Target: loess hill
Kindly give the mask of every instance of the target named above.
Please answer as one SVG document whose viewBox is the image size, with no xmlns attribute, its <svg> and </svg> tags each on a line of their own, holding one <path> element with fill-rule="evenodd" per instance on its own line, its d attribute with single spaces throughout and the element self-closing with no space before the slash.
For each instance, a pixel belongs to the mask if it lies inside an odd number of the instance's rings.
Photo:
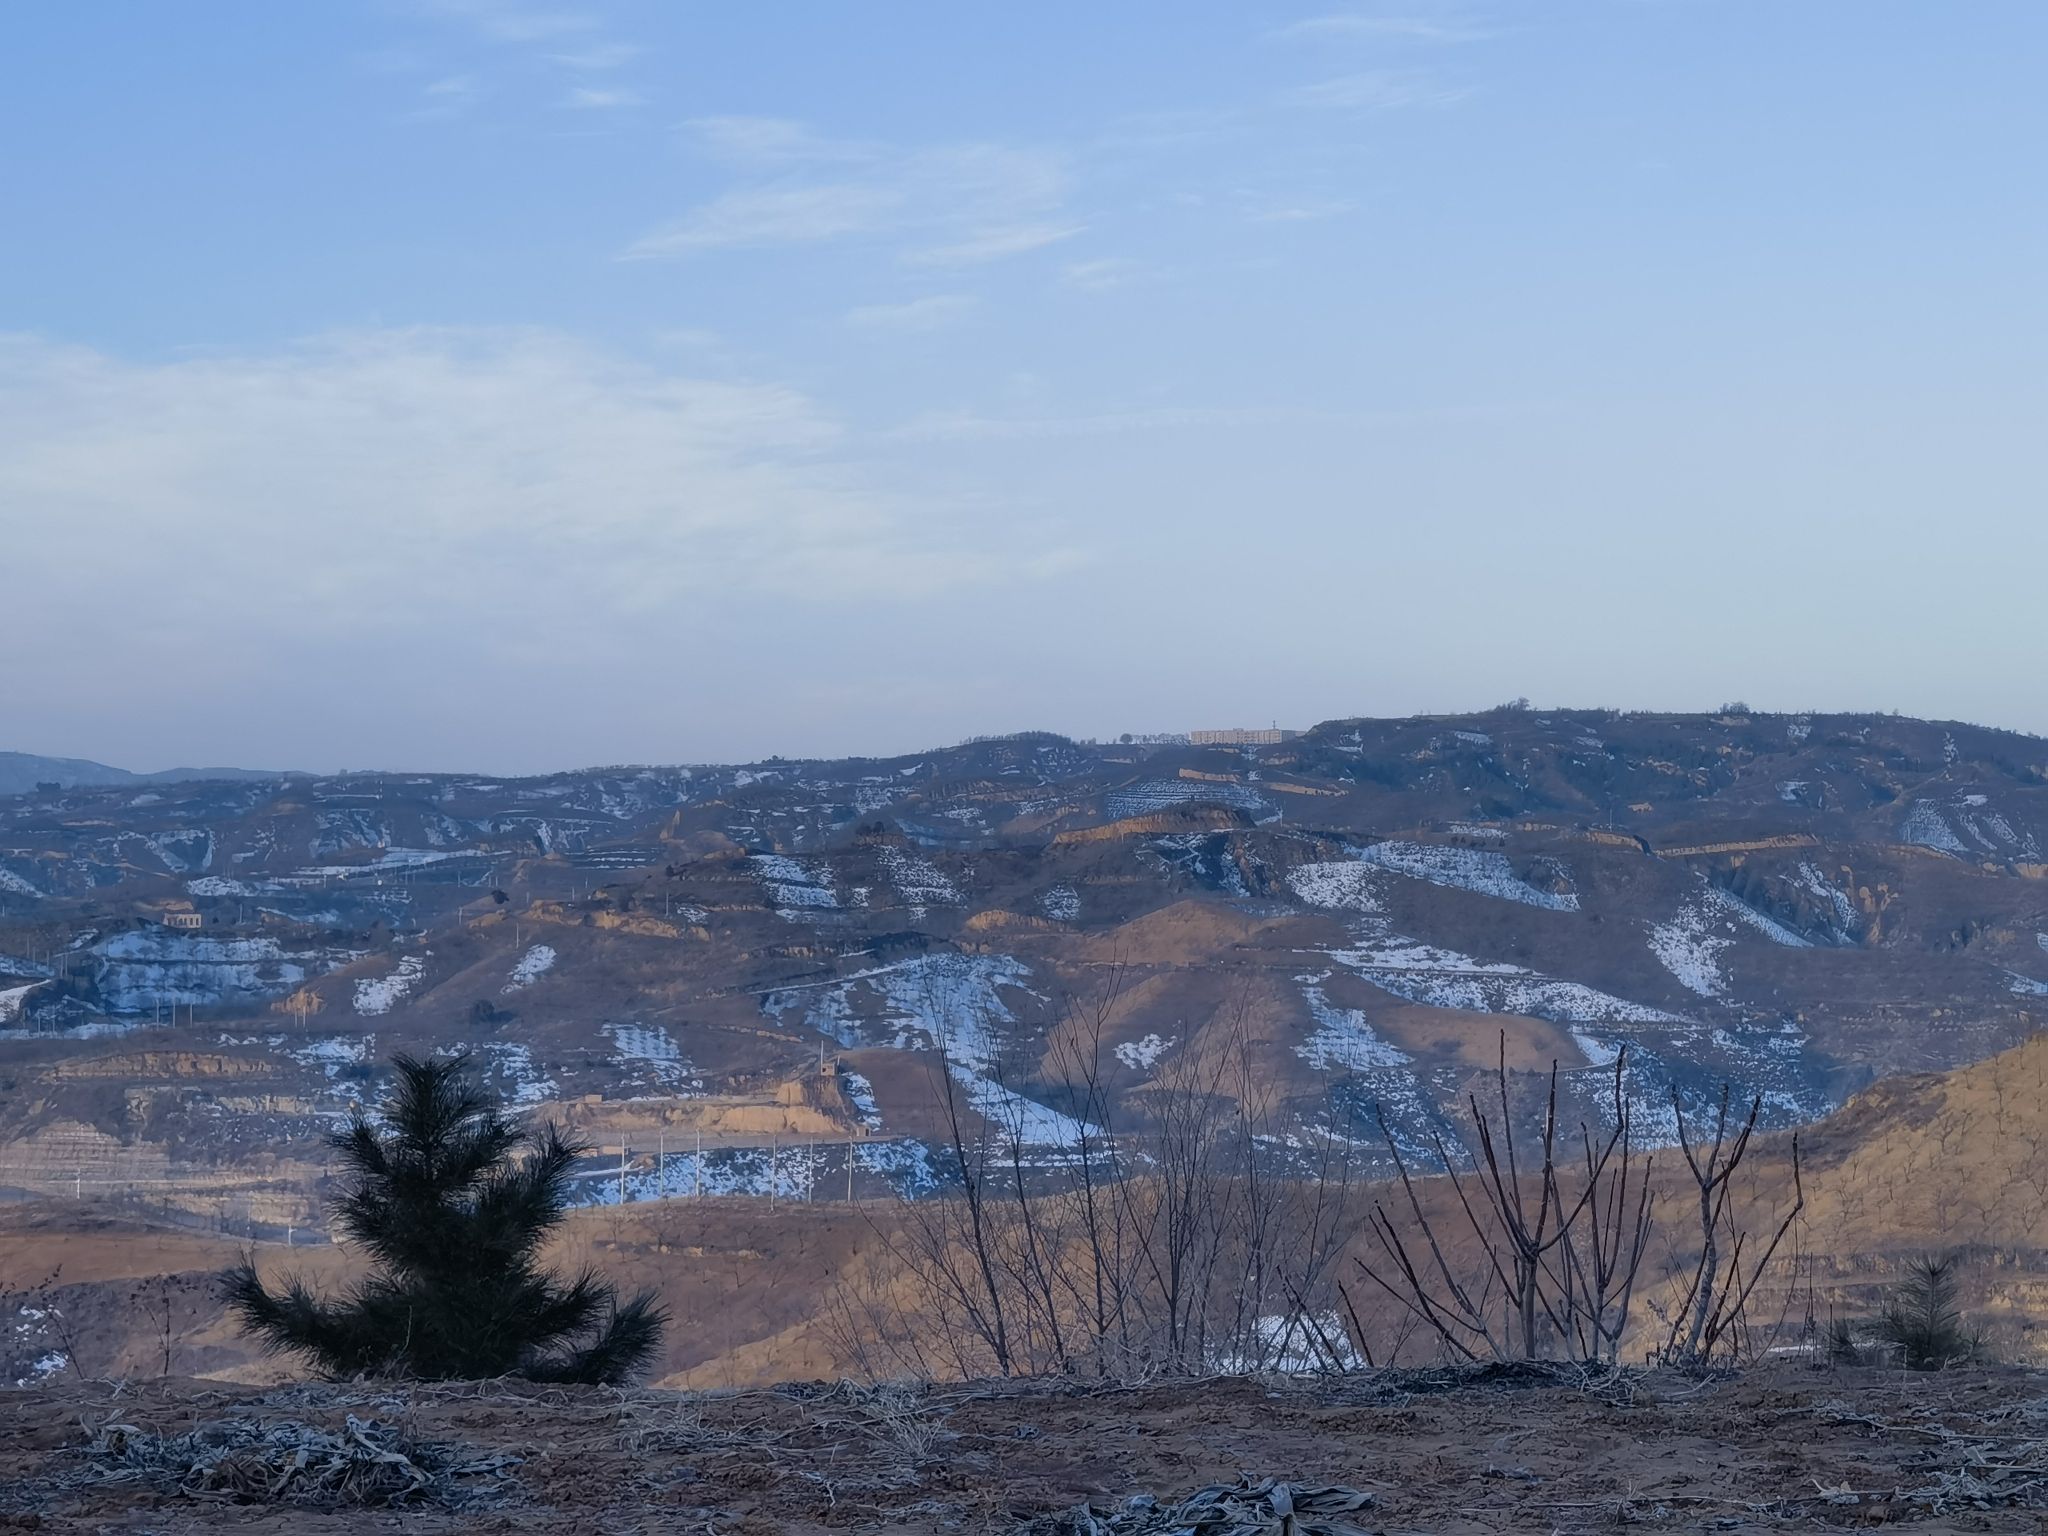
<svg viewBox="0 0 2048 1536">
<path fill-rule="evenodd" d="M 1031 734 L 888 759 L 587 771 L 533 779 L 388 774 L 80 786 L 0 797 L 0 1191 L 150 1225 L 164 1243 L 319 1235 L 324 1132 L 396 1051 L 463 1050 L 515 1102 L 568 1119 L 600 1148 L 584 1169 L 589 1204 L 723 1193 L 813 1204 L 944 1190 L 940 1107 L 947 1097 L 1052 1178 L 1083 1114 L 1142 1128 L 1172 1075 L 1226 1047 L 1245 1056 L 1231 1080 L 1282 1167 L 1342 1148 L 1366 1171 L 1385 1162 L 1376 1122 L 1419 1150 L 1504 1047 L 1515 1069 L 1561 1068 L 1573 1119 L 1606 1115 L 1604 1068 L 1628 1047 L 1639 1123 L 1652 1138 L 1671 1133 L 1670 1093 L 1703 1108 L 1724 1080 L 1762 1096 L 1774 1129 L 1820 1121 L 1881 1080 L 1977 1063 L 2025 1040 L 2048 1014 L 2048 742 L 2011 733 L 1883 716 L 1663 715 L 1511 710 L 1470 717 L 1331 721 L 1286 742 L 1245 748 L 1093 744 Z M 1105 1091 L 1094 1111 L 1075 1099 L 1076 1064 L 1093 1062 Z M 1968 1206 L 1932 1200 L 1928 1219 L 1957 1223 Z"/>
</svg>

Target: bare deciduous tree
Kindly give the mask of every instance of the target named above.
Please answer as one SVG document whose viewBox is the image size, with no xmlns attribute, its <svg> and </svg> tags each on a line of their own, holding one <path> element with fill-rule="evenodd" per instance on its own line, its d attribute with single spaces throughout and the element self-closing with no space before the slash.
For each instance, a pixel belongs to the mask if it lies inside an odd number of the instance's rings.
<svg viewBox="0 0 2048 1536">
<path fill-rule="evenodd" d="M 1359 1269 L 1409 1320 L 1434 1332 L 1442 1351 L 1456 1359 L 1537 1359 L 1553 1353 L 1586 1360 L 1615 1359 L 1651 1230 L 1652 1197 L 1649 1162 L 1636 1169 L 1625 1051 L 1614 1061 L 1611 1123 L 1603 1137 L 1582 1123 L 1583 1175 L 1574 1175 L 1558 1158 L 1558 1067 L 1552 1066 L 1533 1168 L 1524 1172 L 1518 1146 L 1503 1032 L 1495 1078 L 1499 1120 L 1482 1108 L 1477 1093 L 1467 1097 L 1478 1151 L 1435 1135 L 1430 1139 L 1478 1257 L 1471 1265 L 1454 1260 L 1419 1192 L 1398 1142 L 1381 1117 L 1382 1133 L 1402 1188 L 1409 1219 L 1403 1224 L 1376 1203 L 1370 1223 L 1379 1255 L 1359 1258 Z"/>
</svg>

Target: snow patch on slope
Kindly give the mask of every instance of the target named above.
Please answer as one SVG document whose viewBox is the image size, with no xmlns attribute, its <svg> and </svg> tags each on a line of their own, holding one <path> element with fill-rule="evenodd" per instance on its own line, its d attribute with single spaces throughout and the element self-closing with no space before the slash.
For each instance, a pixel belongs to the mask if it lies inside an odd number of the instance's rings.
<svg viewBox="0 0 2048 1536">
<path fill-rule="evenodd" d="M 917 854 L 896 847 L 886 847 L 881 850 L 880 859 L 884 872 L 915 916 L 921 917 L 928 906 L 952 906 L 960 904 L 962 898 L 956 885 L 928 860 Z"/>
<path fill-rule="evenodd" d="M 829 868 L 820 860 L 803 860 L 776 854 L 753 855 L 753 862 L 779 915 L 786 920 L 796 921 L 805 911 L 836 910 L 841 905 L 833 889 Z"/>
<path fill-rule="evenodd" d="M 552 968 L 557 958 L 556 952 L 550 945 L 536 944 L 528 949 L 514 966 L 507 983 L 501 990 L 501 994 L 511 994 L 531 986 Z"/>
<path fill-rule="evenodd" d="M 1960 857 L 1967 856 L 1970 850 L 1948 825 L 1935 805 L 1924 801 L 1915 804 L 1900 824 L 1899 835 L 1903 842 Z"/>
<path fill-rule="evenodd" d="M 1288 883 L 1300 899 L 1313 906 L 1333 910 L 1375 914 L 1383 910 L 1378 891 L 1380 874 L 1373 866 L 1346 861 L 1302 864 L 1288 872 Z"/>
<path fill-rule="evenodd" d="M 685 1059 L 677 1043 L 665 1029 L 629 1023 L 606 1023 L 600 1028 L 613 1041 L 615 1061 L 640 1067 L 660 1085 L 672 1091 L 685 1089 L 702 1092 L 705 1084 Z"/>
<path fill-rule="evenodd" d="M 1113 1053 L 1122 1064 L 1135 1071 L 1148 1071 L 1154 1067 L 1168 1049 L 1177 1041 L 1173 1038 L 1163 1038 L 1156 1033 L 1149 1033 L 1143 1038 L 1118 1044 Z"/>
<path fill-rule="evenodd" d="M 424 956 L 408 955 L 401 958 L 396 969 L 384 977 L 357 980 L 354 994 L 354 1009 L 357 1014 L 367 1016 L 383 1015 L 412 992 L 425 975 Z"/>
<path fill-rule="evenodd" d="M 1512 964 L 1482 962 L 1452 951 L 1391 935 L 1366 940 L 1353 949 L 1325 951 L 1328 957 L 1393 995 L 1424 1005 L 1476 1012 L 1521 1014 L 1561 1022 L 1690 1024 L 1683 1016 L 1606 993 L 1580 983 L 1549 977 Z"/>
<path fill-rule="evenodd" d="M 1379 1038 L 1362 1010 L 1331 1005 L 1323 989 L 1332 973 L 1325 971 L 1295 977 L 1316 1027 L 1308 1041 L 1295 1047 L 1296 1054 L 1318 1071 L 1408 1066 L 1412 1060 L 1407 1054 Z"/>
<path fill-rule="evenodd" d="M 1713 930 L 1733 924 L 1717 923 L 1706 905 L 1696 900 L 1688 900 L 1671 920 L 1650 929 L 1649 946 L 1656 959 L 1687 989 L 1703 997 L 1717 997 L 1724 993 L 1728 981 L 1718 961 L 1722 952 L 1731 947 L 1734 941 Z"/>
<path fill-rule="evenodd" d="M 1445 888 L 1461 889 L 1548 910 L 1573 911 L 1580 909 L 1577 894 L 1543 892 L 1517 876 L 1506 854 L 1492 850 L 1388 840 L 1364 846 L 1356 851 L 1359 860 Z"/>
<path fill-rule="evenodd" d="M 949 1073 L 977 1112 L 1019 1145 L 1066 1147 L 1091 1128 L 998 1082 L 1003 1036 L 1018 1023 L 1007 995 L 1017 991 L 1031 996 L 1029 967 L 1011 957 L 1001 955 L 938 953 L 857 974 L 823 986 L 778 989 L 763 996 L 763 1010 L 780 1021 L 790 1014 L 849 1049 L 878 1046 L 911 1051 L 943 1050 Z"/>
</svg>

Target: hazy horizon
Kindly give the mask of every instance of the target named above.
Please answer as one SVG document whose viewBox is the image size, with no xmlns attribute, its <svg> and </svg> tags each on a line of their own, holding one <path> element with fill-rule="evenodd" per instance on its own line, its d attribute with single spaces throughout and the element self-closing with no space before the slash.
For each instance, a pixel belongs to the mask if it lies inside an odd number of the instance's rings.
<svg viewBox="0 0 2048 1536">
<path fill-rule="evenodd" d="M 302 775 L 430 773 L 529 777 L 613 768 L 711 767 L 749 764 L 775 759 L 824 761 L 868 758 L 884 760 L 955 748 L 981 736 L 1002 736 L 1042 730 L 1081 741 L 1115 743 L 1123 731 L 1098 732 L 1068 731 L 1042 724 L 1019 726 L 1013 731 L 979 732 L 909 745 L 900 743 L 844 752 L 772 751 L 717 758 L 628 757 L 611 760 L 537 760 L 517 769 L 498 762 L 414 762 L 322 764 L 230 761 L 216 758 L 168 763 L 115 762 L 63 751 L 41 752 L 13 744 L 0 745 L 0 751 L 48 758 L 86 761 L 143 775 L 192 768 L 214 768 Z M 1299 721 L 1206 720 L 1192 725 L 1129 728 L 1133 737 L 1177 735 L 1203 729 L 1260 729 L 1273 724 L 1302 732 L 1323 724 L 1354 719 L 1478 719 L 1497 712 L 1500 703 L 1466 709 L 1424 709 L 1397 716 L 1350 713 L 1325 714 Z M 1919 716 L 1888 708 L 1767 709 L 1743 700 L 1757 716 L 1835 716 L 1878 715 L 1916 719 L 1928 724 L 1954 725 L 2008 732 L 2040 739 L 2048 734 L 2005 724 L 1939 715 Z M 1635 716 L 1714 716 L 1722 711 L 1713 705 L 1694 709 L 1530 703 L 1527 711 L 1534 716 L 1608 713 Z"/>
<path fill-rule="evenodd" d="M 2048 732 L 2028 572 L 2048 564 L 2043 205 L 2024 193 L 2048 116 L 2038 81 L 2048 10 L 2014 0 L 1938 10 L 1901 1 L 1593 0 L 1480 4 L 1225 0 L 991 11 L 918 1 L 859 13 L 666 6 L 651 0 L 371 0 L 290 9 L 245 2 L 207 8 L 43 6 L 10 15 L 0 119 L 17 145 L 0 248 L 0 542 L 8 578 L 0 714 L 17 749 L 119 764 L 397 765 L 522 773 L 587 761 L 700 762 L 889 753 L 1037 725 L 1081 736 L 1483 707 L 1520 694 L 1656 707 L 1863 705 Z"/>
</svg>

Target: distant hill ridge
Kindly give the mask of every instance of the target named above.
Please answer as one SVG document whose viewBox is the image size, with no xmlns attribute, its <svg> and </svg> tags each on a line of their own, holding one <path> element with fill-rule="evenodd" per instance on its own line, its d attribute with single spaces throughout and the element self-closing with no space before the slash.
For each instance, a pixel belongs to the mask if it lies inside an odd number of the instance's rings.
<svg viewBox="0 0 2048 1536">
<path fill-rule="evenodd" d="M 288 776 L 282 772 L 231 767 L 179 767 L 153 772 L 139 773 L 90 760 L 49 756 L 0 750 L 0 794 L 29 793 L 40 784 L 54 783 L 62 788 L 105 787 L 198 780 L 268 780 Z"/>
</svg>

